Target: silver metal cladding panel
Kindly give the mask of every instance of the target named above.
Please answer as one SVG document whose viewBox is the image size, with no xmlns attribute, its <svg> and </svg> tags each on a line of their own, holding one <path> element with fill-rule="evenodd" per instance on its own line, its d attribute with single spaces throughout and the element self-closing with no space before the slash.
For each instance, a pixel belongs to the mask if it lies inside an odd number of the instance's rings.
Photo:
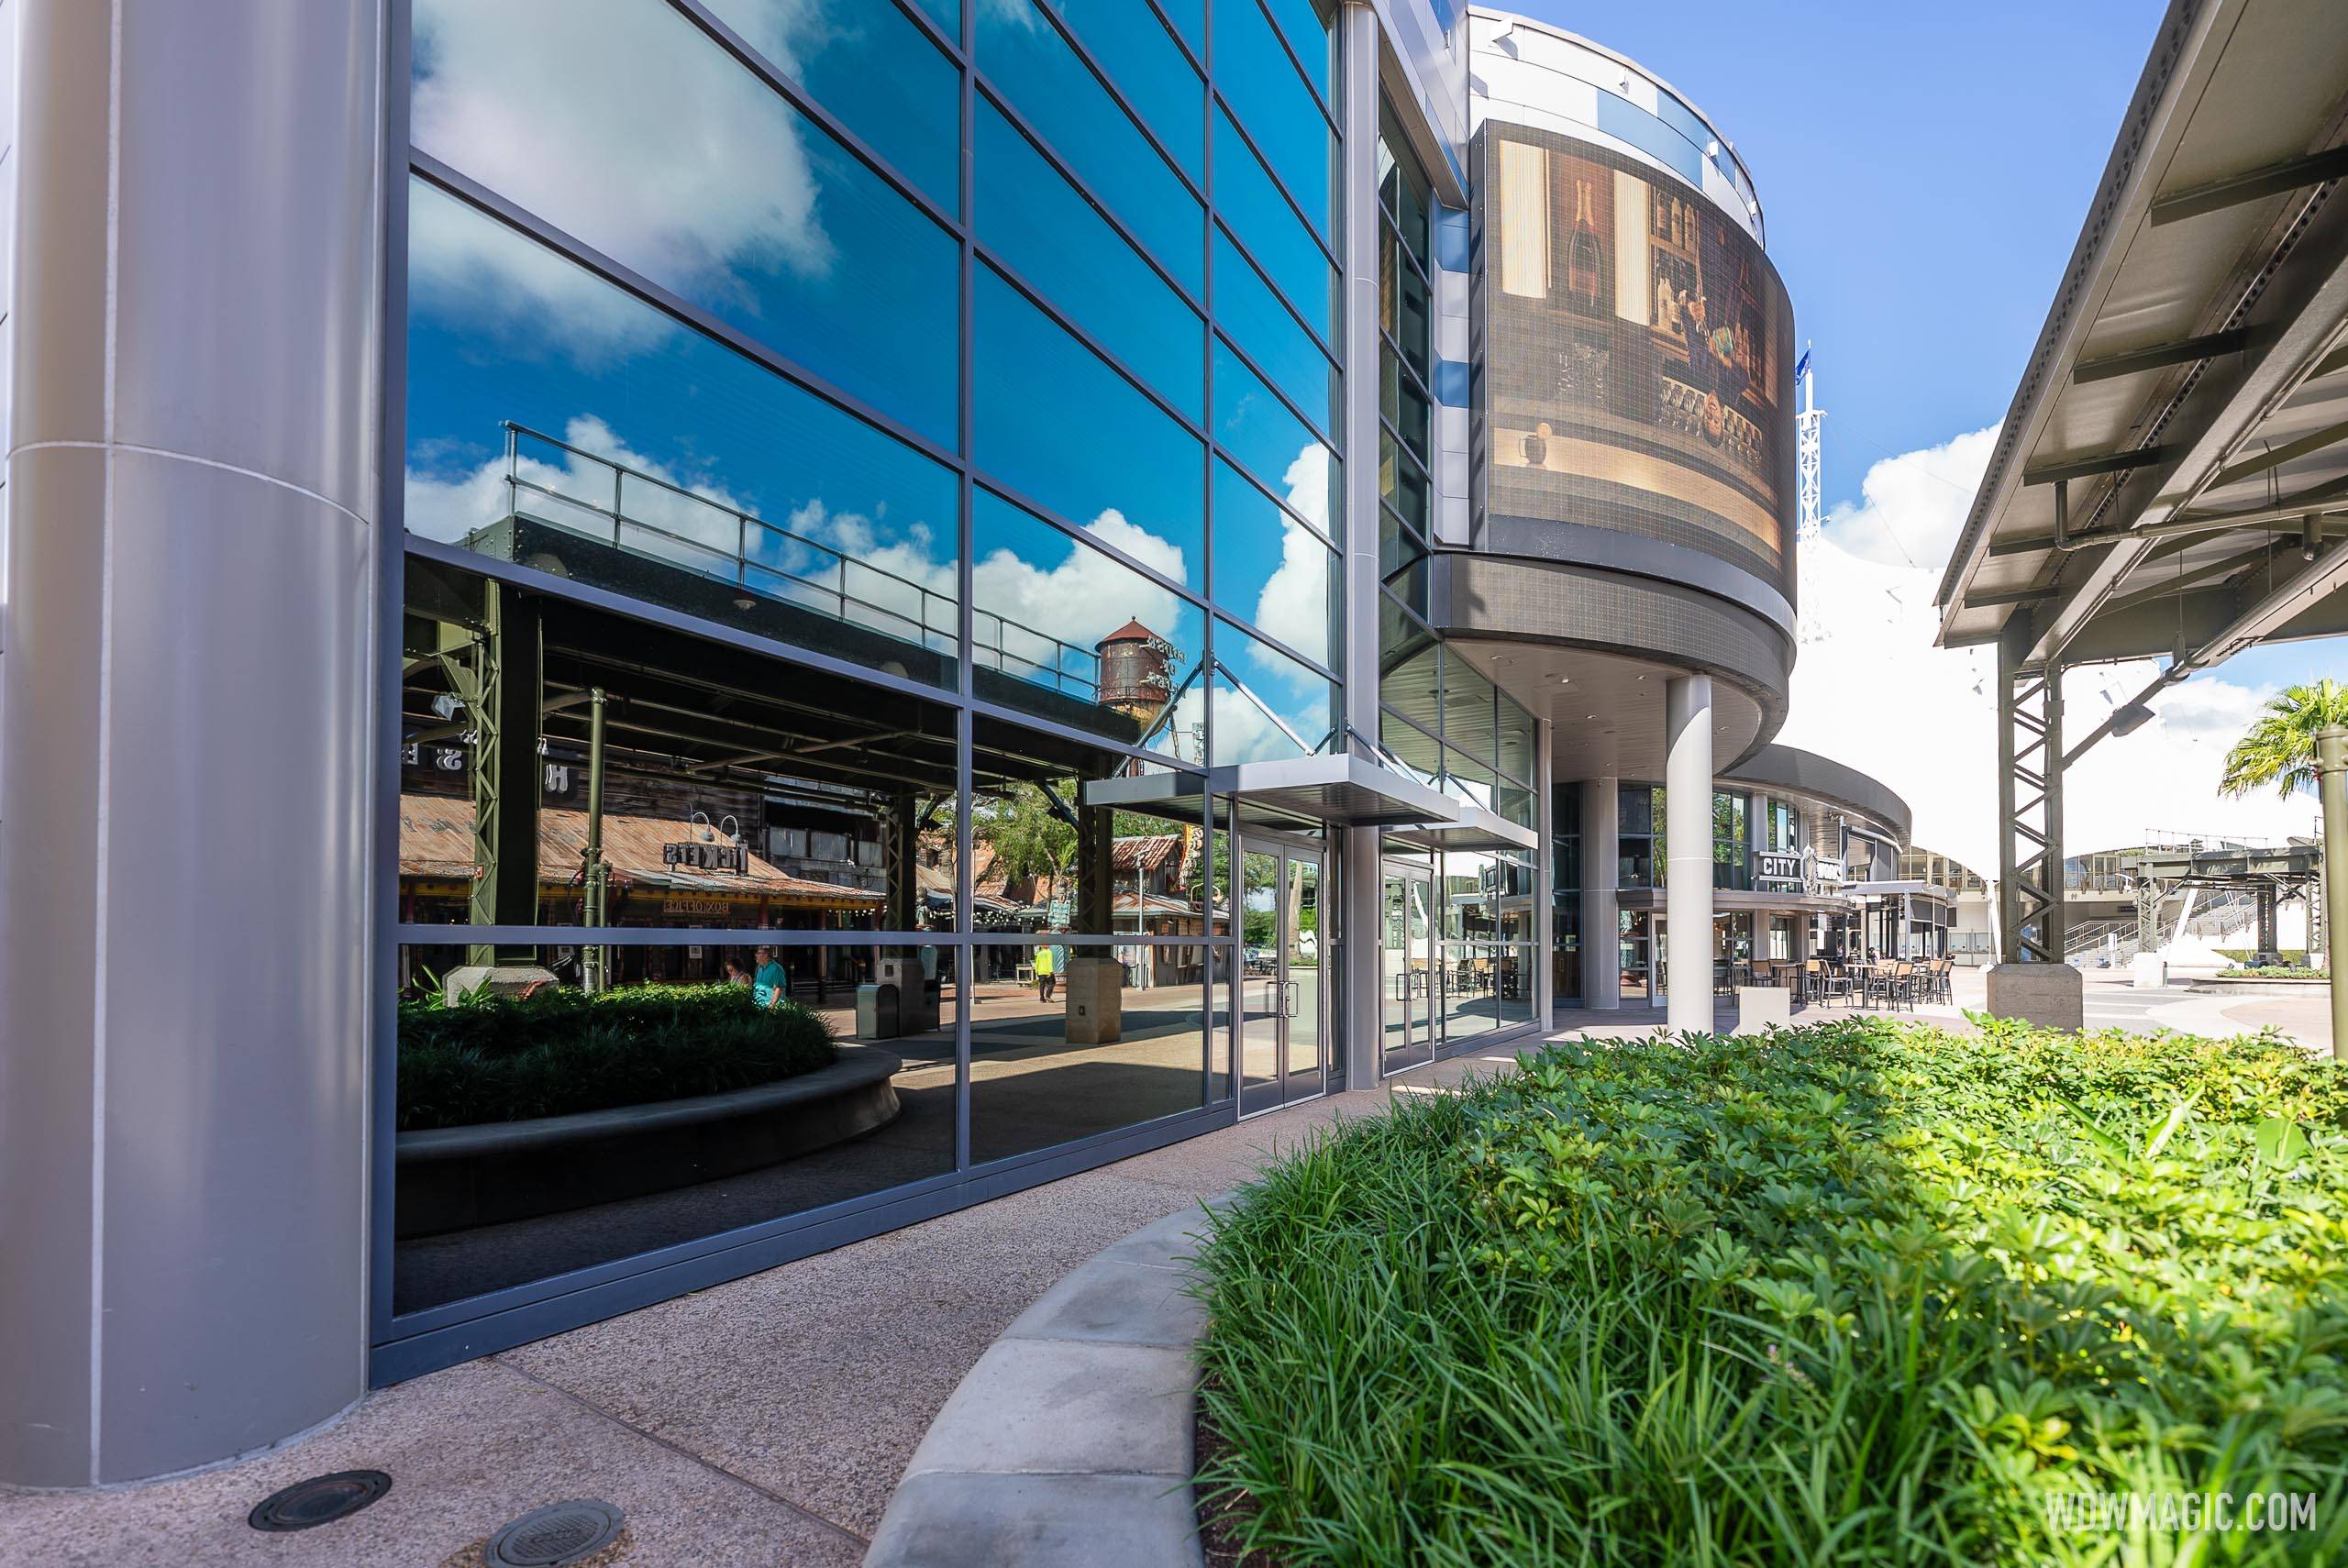
<svg viewBox="0 0 2348 1568">
<path fill-rule="evenodd" d="M 1667 764 L 1665 782 L 1667 838 L 1666 908 L 1671 960 L 1667 973 L 1667 1020 L 1673 1032 L 1711 1033 L 1714 1026 L 1711 960 L 1713 905 L 1713 704 L 1711 678 L 1700 674 L 1672 679 L 1666 691 Z"/>
<path fill-rule="evenodd" d="M 1431 560 L 1431 611 L 1436 627 L 1451 636 L 1551 642 L 1644 657 L 1717 675 L 1750 695 L 1762 709 L 1761 736 L 1775 734 L 1787 714 L 1795 643 L 1763 613 L 1691 587 L 1586 566 L 1469 552 L 1437 552 Z"/>
<path fill-rule="evenodd" d="M 1381 28 L 1378 13 L 1365 4 L 1345 5 L 1335 18 L 1341 72 L 1343 245 L 1346 356 L 1344 405 L 1346 514 L 1344 710 L 1349 729 L 1368 742 L 1379 734 L 1379 687 L 1380 620 L 1379 498 L 1376 465 L 1359 455 L 1377 452 L 1380 425 L 1377 367 L 1380 349 L 1379 262 L 1380 223 L 1377 166 Z M 1335 1021 L 1351 1086 L 1376 1084 L 1381 1041 L 1380 966 L 1372 955 L 1382 924 L 1379 834 L 1366 826 L 1344 834 L 1339 886 L 1347 958 L 1337 995 L 1340 1015 Z M 1361 743 L 1348 736 L 1347 751 Z"/>
<path fill-rule="evenodd" d="M 9 1242 L 0 1280 L 0 1480 L 60 1486 L 138 1479 L 268 1446 L 334 1415 L 364 1391 L 371 759 L 379 329 L 382 0 L 263 0 L 227 8 L 150 1 L 17 0 L 26 13 L 26 135 L 16 152 L 28 190 L 19 319 L 42 323 L 17 341 L 7 371 L 16 403 L 10 644 L 0 666 L 0 981 L 11 1001 L 0 1043 L 0 1195 Z"/>
</svg>

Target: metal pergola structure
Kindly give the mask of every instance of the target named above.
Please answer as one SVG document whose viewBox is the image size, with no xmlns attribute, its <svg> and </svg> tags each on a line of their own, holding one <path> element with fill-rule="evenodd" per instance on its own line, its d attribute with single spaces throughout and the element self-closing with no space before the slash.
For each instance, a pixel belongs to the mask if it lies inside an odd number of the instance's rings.
<svg viewBox="0 0 2348 1568">
<path fill-rule="evenodd" d="M 2333 0 L 2172 0 L 1939 592 L 1942 646 L 1995 646 L 1999 661 L 2000 955 L 2006 962 L 2061 963 L 2064 933 L 2063 772 L 2102 738 L 2141 726 L 2163 690 L 2260 643 L 2348 634 L 2348 30 Z M 2065 734 L 2061 674 L 2076 665 L 2162 660 L 2154 680 L 2074 741 Z"/>
</svg>

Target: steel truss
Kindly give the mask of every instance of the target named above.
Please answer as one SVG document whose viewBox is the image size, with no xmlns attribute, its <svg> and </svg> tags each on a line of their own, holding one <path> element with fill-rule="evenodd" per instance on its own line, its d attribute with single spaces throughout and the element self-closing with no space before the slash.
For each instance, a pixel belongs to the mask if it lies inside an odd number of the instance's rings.
<svg viewBox="0 0 2348 1568">
<path fill-rule="evenodd" d="M 2000 645 L 1999 677 L 2000 950 L 2004 962 L 2062 963 L 2064 959 L 2064 855 L 2062 838 L 2062 777 L 2066 760 L 2062 742 L 2062 701 L 2058 662 L 2024 666 L 2012 662 L 2010 642 Z"/>
</svg>

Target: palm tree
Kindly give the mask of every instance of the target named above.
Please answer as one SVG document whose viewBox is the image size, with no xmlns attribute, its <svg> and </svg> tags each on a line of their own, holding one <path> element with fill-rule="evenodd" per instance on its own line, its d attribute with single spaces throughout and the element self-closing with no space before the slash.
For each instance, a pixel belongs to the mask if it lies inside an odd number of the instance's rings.
<svg viewBox="0 0 2348 1568">
<path fill-rule="evenodd" d="M 2315 734 L 2325 727 L 2348 727 L 2348 690 L 2329 677 L 2315 683 L 2290 686 L 2268 702 L 2264 713 L 2229 751 L 2219 788 L 2221 795 L 2241 797 L 2272 784 L 2285 800 L 2301 791 L 2315 791 Z"/>
</svg>

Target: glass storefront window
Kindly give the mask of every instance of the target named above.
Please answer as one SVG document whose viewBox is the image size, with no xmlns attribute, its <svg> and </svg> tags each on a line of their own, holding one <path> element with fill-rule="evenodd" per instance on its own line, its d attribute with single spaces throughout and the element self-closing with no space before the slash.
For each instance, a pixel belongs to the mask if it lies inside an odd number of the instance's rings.
<svg viewBox="0 0 2348 1568">
<path fill-rule="evenodd" d="M 991 474 L 1179 581 L 1188 583 L 1203 550 L 1203 450 L 1202 444 L 1088 349 L 1045 316 L 991 269 L 979 269 L 974 297 L 975 459 Z"/>
<path fill-rule="evenodd" d="M 1333 338 L 1337 277 L 1327 251 L 1283 196 L 1227 113 L 1219 106 L 1215 123 L 1215 205 L 1218 215 L 1275 282 L 1284 297 L 1325 341 Z"/>
<path fill-rule="evenodd" d="M 949 944 L 814 945 L 779 934 L 768 943 L 639 942 L 522 947 L 499 953 L 508 971 L 533 977 L 528 991 L 474 977 L 462 944 L 410 944 L 398 952 L 396 1138 L 392 1200 L 393 1310 L 413 1312 L 864 1196 L 954 1170 L 959 950 Z M 883 976 L 903 999 L 884 1017 L 860 1014 L 858 988 Z M 657 1106 L 670 1124 L 609 1123 L 609 1113 Z"/>
<path fill-rule="evenodd" d="M 941 208 L 950 213 L 958 208 L 958 71 L 892 4 L 838 6 L 777 6 L 759 0 L 709 0 L 709 9 L 783 74 L 792 79 Z"/>
<path fill-rule="evenodd" d="M 977 16 L 976 61 L 983 75 L 1195 298 L 1203 282 L 1202 217 L 1200 204 L 1043 15 L 1033 9 L 1034 0 L 981 0 Z"/>
<path fill-rule="evenodd" d="M 1199 764 L 1190 716 L 1195 714 L 1205 643 L 1203 613 L 1190 600 L 989 491 L 980 491 L 973 501 L 973 660 L 980 695 L 1024 711 Z M 1111 542 L 1124 543 L 1120 530 L 1095 528 Z"/>
<path fill-rule="evenodd" d="M 1220 228 L 1215 234 L 1215 319 L 1298 410 L 1325 436 L 1335 425 L 1336 370 L 1320 346 L 1308 335 Z"/>
<path fill-rule="evenodd" d="M 718 342 L 677 322 L 434 186 L 411 182 L 405 525 L 410 533 L 943 686 L 953 682 L 958 619 L 957 486 L 953 472 Z M 540 296 L 526 303 L 493 280 L 536 278 Z M 452 271 L 444 259 L 458 254 L 474 260 Z"/>
<path fill-rule="evenodd" d="M 1216 766 L 1312 755 L 1332 749 L 1338 733 L 1337 685 L 1227 622 L 1216 621 L 1212 695 L 1212 761 Z"/>
<path fill-rule="evenodd" d="M 416 10 L 411 116 L 415 145 L 541 218 L 943 445 L 956 439 L 957 248 L 951 237 L 671 7 L 606 0 L 523 7 L 428 0 Z M 412 291 L 460 296 L 516 346 L 566 340 L 597 358 L 627 357 L 665 335 L 585 273 L 499 244 L 468 246 L 462 226 L 411 231 Z"/>
<path fill-rule="evenodd" d="M 1320 103 L 1300 76 L 1256 0 L 1213 0 L 1217 93 L 1238 117 L 1311 225 L 1325 236 L 1333 233 L 1334 138 Z M 1312 11 L 1311 0 L 1280 0 L 1284 6 Z M 1324 30 L 1319 50 L 1324 73 L 1329 45 Z"/>
<path fill-rule="evenodd" d="M 1129 0 L 1044 0 L 1065 21 L 1160 141 L 1195 181 L 1202 179 L 1204 86 L 1182 50 L 1147 6 Z"/>
<path fill-rule="evenodd" d="M 1489 778 L 1497 755 L 1497 726 L 1496 690 L 1490 679 L 1447 646 L 1444 650 L 1442 665 L 1443 737 L 1447 749 L 1461 754 L 1481 765 L 1477 776 Z"/>
<path fill-rule="evenodd" d="M 1237 470 L 1218 459 L 1215 469 L 1212 577 L 1216 605 L 1290 648 L 1326 666 L 1333 666 L 1339 593 L 1339 558 L 1320 536 L 1267 496 Z"/>
<path fill-rule="evenodd" d="M 981 99 L 975 106 L 975 204 L 978 238 L 1173 404 L 1196 420 L 1204 419 L 1204 326 L 1197 315 L 1056 171 L 991 104 Z"/>
</svg>

